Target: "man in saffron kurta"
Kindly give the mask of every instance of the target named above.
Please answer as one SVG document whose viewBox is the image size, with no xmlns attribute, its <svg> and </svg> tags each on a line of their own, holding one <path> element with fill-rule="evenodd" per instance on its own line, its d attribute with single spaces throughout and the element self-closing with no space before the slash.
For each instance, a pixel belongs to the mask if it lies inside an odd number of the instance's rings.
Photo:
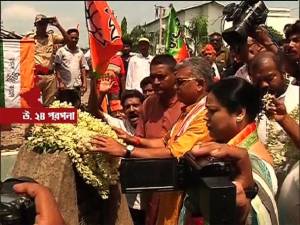
<svg viewBox="0 0 300 225">
<path fill-rule="evenodd" d="M 193 147 L 196 143 L 201 142 L 206 142 L 211 140 L 208 134 L 205 117 L 206 111 L 204 107 L 205 100 L 205 96 L 200 102 L 203 103 L 203 108 L 196 112 L 195 113 L 195 108 L 199 102 L 192 105 L 183 108 L 183 111 L 179 119 L 171 131 L 169 137 L 166 136 L 165 140 L 167 140 L 167 148 L 171 151 L 172 155 L 178 158 L 182 156 Z M 158 212 L 157 225 L 172 225 L 177 224 L 178 219 L 179 215 L 182 205 L 184 196 L 183 192 L 164 192 L 160 194 L 160 202 Z M 187 126 L 185 130 L 184 129 L 185 124 Z M 187 123 L 190 121 L 189 125 Z"/>
</svg>

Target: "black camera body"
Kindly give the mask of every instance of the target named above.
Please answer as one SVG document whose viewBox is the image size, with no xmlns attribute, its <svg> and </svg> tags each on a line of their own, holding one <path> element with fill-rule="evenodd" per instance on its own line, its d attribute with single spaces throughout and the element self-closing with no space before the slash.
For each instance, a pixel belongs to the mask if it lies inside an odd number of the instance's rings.
<svg viewBox="0 0 300 225">
<path fill-rule="evenodd" d="M 246 1 L 241 1 L 237 6 L 234 2 L 228 5 L 223 9 L 223 13 L 226 21 L 233 21 L 233 26 L 223 31 L 222 35 L 224 39 L 230 46 L 239 45 L 246 43 L 248 35 L 255 32 L 258 25 L 266 23 L 265 22 L 269 11 L 263 1 L 253 0 L 244 0 Z"/>
<path fill-rule="evenodd" d="M 30 178 L 24 177 L 18 178 L 10 178 L 1 183 L 0 184 L 0 225 L 33 225 L 35 222 L 35 216 L 36 214 L 34 200 L 26 195 L 19 195 L 14 192 L 13 187 L 16 184 L 26 182 L 36 182 Z"/>
<path fill-rule="evenodd" d="M 132 158 L 128 159 L 122 159 L 120 169 L 120 177 L 122 193 L 138 193 L 146 191 L 183 191 L 187 193 L 189 197 L 191 207 L 187 206 L 188 208 L 192 208 L 192 214 L 202 214 L 210 225 L 217 225 L 222 224 L 224 225 L 235 224 L 235 186 L 231 181 L 235 173 L 235 170 L 230 162 L 219 161 L 212 159 L 193 160 L 184 158 L 178 161 L 176 158 L 160 159 L 143 159 Z"/>
</svg>

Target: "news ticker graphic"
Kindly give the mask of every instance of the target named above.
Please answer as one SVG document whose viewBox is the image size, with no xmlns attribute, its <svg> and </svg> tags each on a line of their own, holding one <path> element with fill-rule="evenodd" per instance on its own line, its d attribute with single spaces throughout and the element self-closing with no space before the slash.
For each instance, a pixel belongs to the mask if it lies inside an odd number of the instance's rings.
<svg viewBox="0 0 300 225">
<path fill-rule="evenodd" d="M 24 123 L 77 123 L 77 109 L 75 108 L 0 108 L 0 124 Z"/>
</svg>

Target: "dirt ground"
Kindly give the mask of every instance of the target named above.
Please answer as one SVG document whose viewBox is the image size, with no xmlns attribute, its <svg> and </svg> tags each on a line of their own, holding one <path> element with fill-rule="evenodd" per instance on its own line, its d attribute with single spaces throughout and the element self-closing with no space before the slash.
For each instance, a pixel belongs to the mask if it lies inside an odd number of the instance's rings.
<svg viewBox="0 0 300 225">
<path fill-rule="evenodd" d="M 23 144 L 25 140 L 25 128 L 29 126 L 26 124 L 12 124 L 10 130 L 7 126 L 3 126 L 1 127 L 0 136 L 0 150 L 3 151 L 13 151 L 15 150 Z M 82 102 L 83 104 L 87 104 L 90 90 L 89 79 L 88 82 L 88 89 L 86 93 L 82 96 Z"/>
</svg>

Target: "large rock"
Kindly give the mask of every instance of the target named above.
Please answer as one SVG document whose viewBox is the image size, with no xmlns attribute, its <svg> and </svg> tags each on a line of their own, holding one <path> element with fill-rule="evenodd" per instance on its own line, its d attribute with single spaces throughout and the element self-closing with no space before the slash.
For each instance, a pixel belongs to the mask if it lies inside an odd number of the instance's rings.
<svg viewBox="0 0 300 225">
<path fill-rule="evenodd" d="M 13 171 L 13 176 L 25 176 L 33 178 L 38 182 L 48 187 L 52 192 L 56 200 L 67 225 L 77 225 L 81 224 L 94 225 L 133 225 L 125 195 L 121 193 L 119 185 L 112 186 L 110 196 L 108 200 L 102 200 L 94 188 L 86 184 L 74 169 L 69 158 L 66 153 L 40 154 L 27 150 L 23 145 L 20 149 Z"/>
<path fill-rule="evenodd" d="M 58 204 L 60 211 L 64 218 L 67 225 L 79 225 L 77 198 L 76 185 L 74 173 L 73 168 L 68 155 L 62 152 L 61 153 L 45 154 L 39 154 L 32 151 L 27 150 L 23 145 L 19 151 L 15 165 L 12 173 L 14 177 L 15 176 L 24 176 L 31 177 L 39 183 L 49 188 L 53 194 Z"/>
</svg>

